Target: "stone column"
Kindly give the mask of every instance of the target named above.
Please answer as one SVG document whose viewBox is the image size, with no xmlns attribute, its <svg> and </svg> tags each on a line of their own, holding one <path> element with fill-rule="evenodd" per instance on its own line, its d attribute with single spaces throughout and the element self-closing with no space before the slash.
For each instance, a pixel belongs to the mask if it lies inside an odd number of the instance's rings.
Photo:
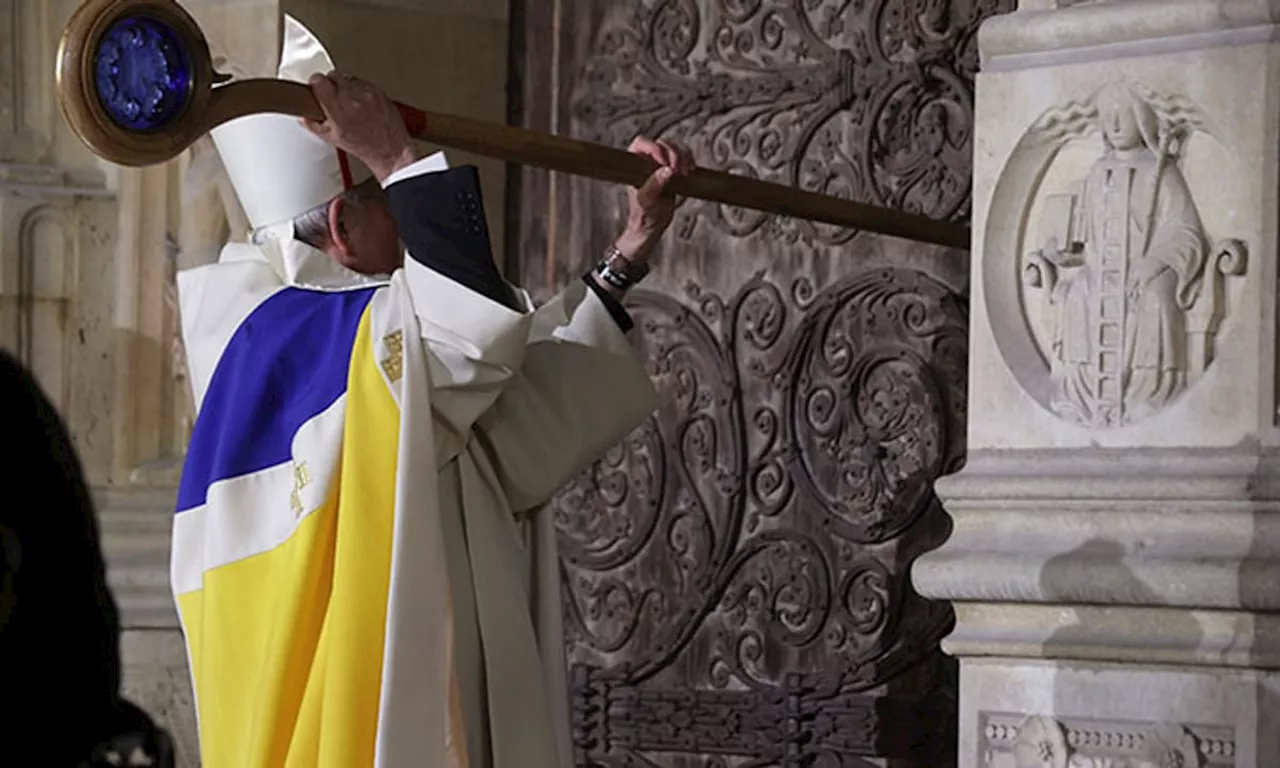
<svg viewBox="0 0 1280 768">
<path fill-rule="evenodd" d="M 969 435 L 967 467 L 936 486 L 956 524 L 949 542 L 917 563 L 913 579 L 921 594 L 954 602 L 957 626 L 943 647 L 961 659 L 960 767 L 1026 768 L 1189 766 L 1280 767 L 1280 513 L 1280 433 L 1277 429 L 1277 193 L 1280 176 L 1280 8 L 1266 0 L 1023 0 L 1019 11 L 987 22 L 979 37 L 984 68 L 977 82 Z"/>
</svg>

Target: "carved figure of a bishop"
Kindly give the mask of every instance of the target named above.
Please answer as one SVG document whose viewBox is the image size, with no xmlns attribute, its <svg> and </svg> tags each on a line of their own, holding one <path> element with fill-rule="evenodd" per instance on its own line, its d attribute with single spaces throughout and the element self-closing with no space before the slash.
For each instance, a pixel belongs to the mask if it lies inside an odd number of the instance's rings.
<svg viewBox="0 0 1280 768">
<path fill-rule="evenodd" d="M 1108 85 L 1097 96 L 1098 121 L 1105 149 L 1087 176 L 1067 248 L 1059 248 L 1051 241 L 1043 255 L 1061 271 L 1052 300 L 1058 308 L 1052 359 L 1054 390 L 1052 407 L 1060 416 L 1086 425 L 1117 426 L 1139 421 L 1164 407 L 1187 386 L 1188 356 L 1185 314 L 1199 297 L 1208 248 L 1204 230 L 1173 148 L 1177 132 L 1162 130 L 1152 105 L 1126 85 Z"/>
</svg>

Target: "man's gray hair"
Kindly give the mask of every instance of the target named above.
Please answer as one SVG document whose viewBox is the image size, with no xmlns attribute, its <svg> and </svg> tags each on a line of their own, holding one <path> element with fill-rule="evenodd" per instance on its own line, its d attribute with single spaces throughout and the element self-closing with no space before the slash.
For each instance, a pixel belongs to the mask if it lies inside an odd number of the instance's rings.
<svg viewBox="0 0 1280 768">
<path fill-rule="evenodd" d="M 295 217 L 292 222 L 293 238 L 322 251 L 330 243 L 329 226 L 329 209 L 332 199 Z M 371 178 L 345 191 L 334 199 L 340 198 L 348 205 L 359 206 L 376 199 L 382 194 L 381 184 L 375 178 Z M 262 244 L 267 236 L 264 228 L 259 228 L 252 233 L 252 243 Z"/>
</svg>

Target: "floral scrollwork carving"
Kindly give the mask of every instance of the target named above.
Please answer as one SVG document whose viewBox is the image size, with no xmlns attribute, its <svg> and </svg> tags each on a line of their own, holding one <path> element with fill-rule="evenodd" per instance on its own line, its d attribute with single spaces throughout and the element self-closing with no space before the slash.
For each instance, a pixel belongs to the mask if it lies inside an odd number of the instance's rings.
<svg viewBox="0 0 1280 768">
<path fill-rule="evenodd" d="M 968 216 L 972 133 L 972 79 L 977 66 L 976 31 L 981 18 L 1013 5 L 1002 0 L 867 0 L 831 2 L 816 0 L 647 0 L 607 18 L 596 51 L 583 66 L 571 107 L 577 131 L 588 139 L 622 146 L 637 134 L 660 135 L 689 142 L 702 162 L 727 171 L 941 218 Z M 831 244 L 845 243 L 856 233 L 804 222 L 778 222 L 758 213 L 695 202 L 685 208 L 683 233 L 698 219 L 739 238 L 763 232 L 786 239 Z"/>
<path fill-rule="evenodd" d="M 577 660 L 629 659 L 600 673 L 617 684 L 640 685 L 685 657 L 706 665 L 696 677 L 712 689 L 771 690 L 790 669 L 821 677 L 845 665 L 843 691 L 869 688 L 926 657 L 949 627 L 949 616 L 917 605 L 895 554 L 903 536 L 924 517 L 941 515 L 930 489 L 933 479 L 962 456 L 966 315 L 959 295 L 912 269 L 878 269 L 841 280 L 818 292 L 801 281 L 785 288 L 759 274 L 728 299 L 690 288 L 689 303 L 645 291 L 631 297 L 630 310 L 645 333 L 637 338 L 661 393 L 659 413 L 558 497 L 552 504 L 562 543 L 573 648 Z"/>
<path fill-rule="evenodd" d="M 794 395 L 790 422 L 801 450 L 803 471 L 797 478 L 819 499 L 828 515 L 828 524 L 855 541 L 876 542 L 892 537 L 909 524 L 931 491 L 921 478 L 938 476 L 945 461 L 950 440 L 944 415 L 958 395 L 931 373 L 931 358 L 939 345 L 956 345 L 964 316 L 954 297 L 938 286 L 909 279 L 885 280 L 852 282 L 810 313 L 807 324 L 814 329 L 793 362 Z"/>
</svg>

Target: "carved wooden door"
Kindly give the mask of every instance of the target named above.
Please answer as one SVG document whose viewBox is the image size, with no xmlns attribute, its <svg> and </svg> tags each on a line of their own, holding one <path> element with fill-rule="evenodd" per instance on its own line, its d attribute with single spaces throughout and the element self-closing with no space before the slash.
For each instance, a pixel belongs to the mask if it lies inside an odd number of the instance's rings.
<svg viewBox="0 0 1280 768">
<path fill-rule="evenodd" d="M 947 519 L 930 490 L 935 477 L 957 470 L 964 457 L 968 254 L 689 201 L 681 209 L 657 271 L 629 301 L 663 404 L 658 414 L 559 496 L 553 506 L 560 537 L 576 760 L 582 766 L 863 766 L 878 758 L 932 768 L 954 763 L 955 666 L 937 647 L 954 622 L 949 606 L 924 601 L 910 588 L 909 563 L 947 536 Z M 516 10 L 513 119 L 533 127 L 623 147 L 637 134 L 668 137 L 688 144 L 706 165 L 941 217 L 968 218 L 976 28 L 985 16 L 1013 7 L 1010 0 L 529 0 Z M 583 180 L 526 171 L 513 183 L 511 268 L 540 299 L 583 272 L 622 228 L 623 191 Z"/>
</svg>

